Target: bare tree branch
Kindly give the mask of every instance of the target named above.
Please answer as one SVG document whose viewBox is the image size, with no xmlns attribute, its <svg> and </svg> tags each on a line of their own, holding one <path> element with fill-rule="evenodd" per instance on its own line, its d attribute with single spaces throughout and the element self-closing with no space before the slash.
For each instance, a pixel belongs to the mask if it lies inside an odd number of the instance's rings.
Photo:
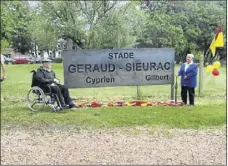
<svg viewBox="0 0 228 166">
<path fill-rule="evenodd" d="M 110 6 L 105 9 L 104 10 L 104 14 L 103 14 L 99 16 L 94 24 L 95 25 L 97 25 L 100 21 L 101 20 L 105 17 L 109 10 L 110 11 L 111 10 L 116 6 L 117 2 L 116 0 L 115 2 L 110 5 L 112 6 Z M 109 2 L 109 4 L 110 4 L 110 3 Z M 107 4 L 106 3 L 106 5 L 107 5 Z"/>
</svg>

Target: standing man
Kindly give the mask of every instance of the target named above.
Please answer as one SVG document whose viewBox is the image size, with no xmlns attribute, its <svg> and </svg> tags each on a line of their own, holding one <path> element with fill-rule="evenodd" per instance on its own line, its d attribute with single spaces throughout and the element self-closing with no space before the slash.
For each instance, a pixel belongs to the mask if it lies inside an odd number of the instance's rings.
<svg viewBox="0 0 228 166">
<path fill-rule="evenodd" d="M 178 73 L 178 76 L 181 76 L 181 96 L 182 100 L 186 105 L 187 103 L 187 92 L 189 95 L 189 102 L 190 106 L 194 106 L 195 88 L 197 85 L 197 81 L 198 65 L 194 63 L 193 62 L 194 55 L 192 54 L 187 54 L 186 59 L 186 63 L 184 63 L 182 64 Z"/>
<path fill-rule="evenodd" d="M 2 76 L 0 80 L 1 82 L 6 79 L 6 68 L 4 62 L 4 57 L 5 56 L 1 55 L 1 68 Z"/>
</svg>

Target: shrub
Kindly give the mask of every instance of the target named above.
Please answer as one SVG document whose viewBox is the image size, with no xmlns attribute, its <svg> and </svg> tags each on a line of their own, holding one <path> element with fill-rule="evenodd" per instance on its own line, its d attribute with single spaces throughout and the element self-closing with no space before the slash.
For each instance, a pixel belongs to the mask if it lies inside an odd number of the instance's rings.
<svg viewBox="0 0 228 166">
<path fill-rule="evenodd" d="M 54 63 L 62 63 L 63 61 L 63 59 L 61 58 L 56 58 L 51 61 Z"/>
</svg>

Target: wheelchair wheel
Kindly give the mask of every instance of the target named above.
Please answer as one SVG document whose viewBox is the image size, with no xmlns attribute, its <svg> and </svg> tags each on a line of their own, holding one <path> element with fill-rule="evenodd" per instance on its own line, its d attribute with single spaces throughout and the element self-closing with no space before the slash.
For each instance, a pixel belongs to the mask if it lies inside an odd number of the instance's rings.
<svg viewBox="0 0 228 166">
<path fill-rule="evenodd" d="M 34 111 L 39 111 L 43 109 L 46 104 L 46 97 L 42 89 L 38 87 L 34 86 L 35 87 L 32 87 L 29 91 L 27 95 L 26 101 L 27 105 L 30 110 L 36 112 Z"/>
</svg>

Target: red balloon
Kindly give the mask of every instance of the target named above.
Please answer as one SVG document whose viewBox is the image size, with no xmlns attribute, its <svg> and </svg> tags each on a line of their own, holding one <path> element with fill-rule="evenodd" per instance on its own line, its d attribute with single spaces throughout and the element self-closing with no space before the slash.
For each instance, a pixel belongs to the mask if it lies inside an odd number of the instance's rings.
<svg viewBox="0 0 228 166">
<path fill-rule="evenodd" d="M 212 73 L 214 76 L 218 76 L 219 74 L 219 70 L 215 68 L 212 72 Z"/>
</svg>

